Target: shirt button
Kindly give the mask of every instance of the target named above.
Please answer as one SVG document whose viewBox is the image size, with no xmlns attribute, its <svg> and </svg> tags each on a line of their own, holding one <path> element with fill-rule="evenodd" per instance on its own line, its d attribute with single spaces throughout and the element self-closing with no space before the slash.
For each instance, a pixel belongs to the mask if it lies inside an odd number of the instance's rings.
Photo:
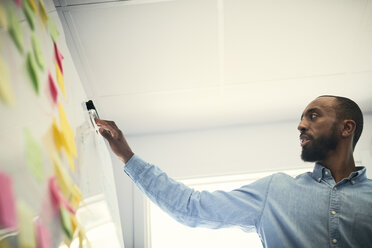
<svg viewBox="0 0 372 248">
<path fill-rule="evenodd" d="M 328 175 L 328 171 L 325 171 L 325 175 Z"/>
<path fill-rule="evenodd" d="M 331 212 L 334 216 L 336 213 L 335 211 L 331 211 Z"/>
<path fill-rule="evenodd" d="M 333 239 L 332 241 L 335 245 L 337 243 L 337 239 Z"/>
<path fill-rule="evenodd" d="M 334 187 L 334 190 L 337 190 L 337 187 Z"/>
<path fill-rule="evenodd" d="M 355 181 L 353 180 L 350 182 L 353 184 L 355 184 Z"/>
</svg>

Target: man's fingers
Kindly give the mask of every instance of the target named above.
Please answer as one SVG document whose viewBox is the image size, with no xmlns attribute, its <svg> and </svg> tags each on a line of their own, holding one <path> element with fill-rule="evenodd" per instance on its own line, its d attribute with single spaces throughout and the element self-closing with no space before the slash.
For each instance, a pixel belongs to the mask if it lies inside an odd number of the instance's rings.
<svg viewBox="0 0 372 248">
<path fill-rule="evenodd" d="M 117 138 L 119 135 L 119 130 L 114 122 L 105 120 L 97 119 L 95 119 L 97 126 L 101 129 L 105 130 L 107 132 L 100 131 L 100 133 L 106 138 L 105 134 L 106 135 L 110 135 L 112 139 L 113 138 Z"/>
<path fill-rule="evenodd" d="M 100 127 L 99 131 L 101 135 L 105 138 L 110 141 L 113 138 L 110 132 L 105 129 L 101 128 Z"/>
</svg>

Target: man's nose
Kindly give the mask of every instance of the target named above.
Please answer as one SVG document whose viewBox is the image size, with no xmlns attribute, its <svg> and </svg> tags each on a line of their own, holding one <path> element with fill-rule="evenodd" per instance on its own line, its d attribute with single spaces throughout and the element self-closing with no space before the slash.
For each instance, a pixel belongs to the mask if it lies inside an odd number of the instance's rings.
<svg viewBox="0 0 372 248">
<path fill-rule="evenodd" d="M 307 130 L 308 128 L 308 127 L 307 123 L 305 119 L 302 119 L 299 124 L 297 129 L 301 132 L 303 132 Z"/>
</svg>

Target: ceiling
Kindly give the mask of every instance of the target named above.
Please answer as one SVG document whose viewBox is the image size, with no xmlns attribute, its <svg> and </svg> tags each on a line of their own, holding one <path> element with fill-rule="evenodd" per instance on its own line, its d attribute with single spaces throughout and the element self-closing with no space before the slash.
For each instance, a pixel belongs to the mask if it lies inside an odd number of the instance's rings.
<svg viewBox="0 0 372 248">
<path fill-rule="evenodd" d="M 319 95 L 330 94 L 347 96 L 357 101 L 365 113 L 372 113 L 372 0 L 320 0 L 316 1 L 294 0 L 271 1 L 265 0 L 250 1 L 242 0 L 186 0 L 160 1 L 138 0 L 129 1 L 55 0 L 55 4 L 63 23 L 68 44 L 88 97 L 93 99 L 102 118 L 115 120 L 128 135 L 198 129 L 230 125 L 298 120 L 302 111 L 310 101 Z"/>
</svg>

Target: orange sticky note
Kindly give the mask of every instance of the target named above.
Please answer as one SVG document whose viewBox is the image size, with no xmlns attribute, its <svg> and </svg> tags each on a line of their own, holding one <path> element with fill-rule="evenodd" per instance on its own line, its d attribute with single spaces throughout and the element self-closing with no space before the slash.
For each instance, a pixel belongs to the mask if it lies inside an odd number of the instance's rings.
<svg viewBox="0 0 372 248">
<path fill-rule="evenodd" d="M 15 207 L 13 188 L 12 182 L 11 178 L 7 175 L 1 172 L 0 173 L 0 225 L 0 229 L 3 228 L 8 228 L 13 229 L 17 227 L 17 221 Z"/>
<path fill-rule="evenodd" d="M 56 72 L 57 82 L 61 90 L 64 97 L 66 97 L 64 82 L 64 77 L 62 73 L 60 68 L 59 67 L 58 63 L 55 63 L 56 68 Z"/>
</svg>

